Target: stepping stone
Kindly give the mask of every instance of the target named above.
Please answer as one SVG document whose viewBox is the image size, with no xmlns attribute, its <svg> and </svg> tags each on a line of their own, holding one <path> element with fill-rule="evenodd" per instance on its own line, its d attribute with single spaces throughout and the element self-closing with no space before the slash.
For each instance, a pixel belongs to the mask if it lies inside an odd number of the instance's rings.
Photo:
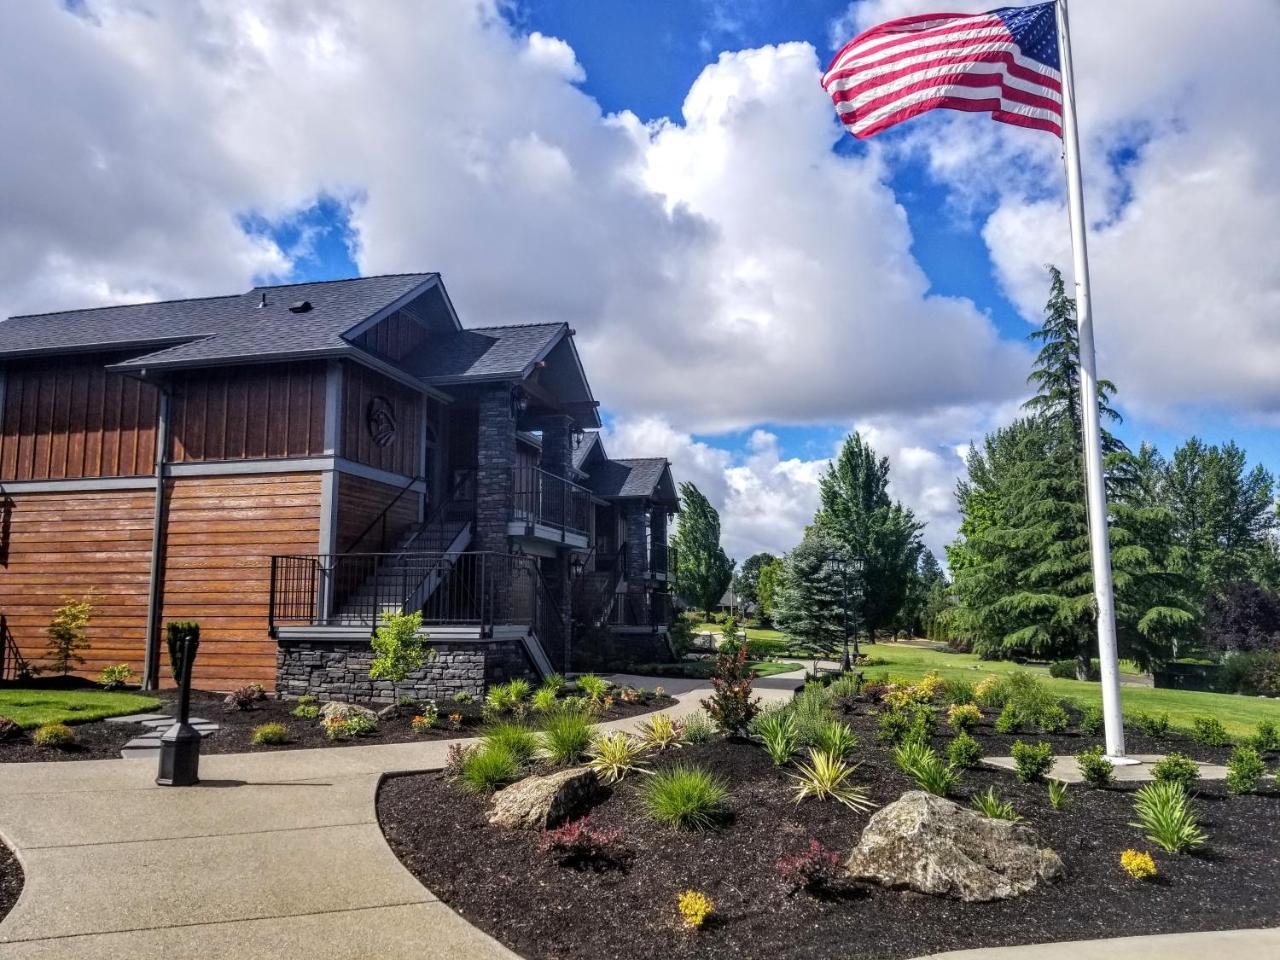
<svg viewBox="0 0 1280 960">
<path fill-rule="evenodd" d="M 165 715 L 151 715 L 149 719 L 141 722 L 147 731 L 129 741 L 121 748 L 121 757 L 127 759 L 137 759 L 158 758 L 160 754 L 162 737 L 165 731 L 174 724 L 175 718 Z M 204 738 L 217 731 L 219 726 L 210 721 L 194 717 L 189 720 L 190 725 Z"/>
<path fill-rule="evenodd" d="M 1137 764 L 1119 765 L 1114 768 L 1116 782 L 1144 782 L 1154 780 L 1151 770 L 1154 763 L 1162 759 L 1162 755 L 1143 755 L 1129 755 L 1130 760 L 1138 760 Z M 1047 778 L 1070 784 L 1084 783 L 1084 779 L 1074 755 L 1060 755 L 1054 757 L 1054 764 Z M 1199 766 L 1201 780 L 1226 780 L 1228 770 L 1225 766 L 1200 762 Z M 1016 763 L 1012 757 L 985 757 L 982 762 L 985 766 L 1010 772 L 1016 772 Z"/>
<path fill-rule="evenodd" d="M 166 715 L 150 713 L 141 713 L 107 718 L 105 722 L 118 724 L 133 723 L 144 724 L 150 722 L 162 721 L 167 720 L 172 721 L 173 718 Z"/>
</svg>

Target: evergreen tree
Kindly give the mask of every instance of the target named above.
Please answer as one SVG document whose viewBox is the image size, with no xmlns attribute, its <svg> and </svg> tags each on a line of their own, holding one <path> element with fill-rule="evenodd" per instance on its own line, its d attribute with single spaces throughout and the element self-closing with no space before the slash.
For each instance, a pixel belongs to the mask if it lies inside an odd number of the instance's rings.
<svg viewBox="0 0 1280 960">
<path fill-rule="evenodd" d="M 675 560 L 675 588 L 678 595 L 689 606 L 703 611 L 708 620 L 732 581 L 734 565 L 720 545 L 720 522 L 718 513 L 706 498 L 692 483 L 683 482 L 679 488 L 681 507 L 677 530 L 671 539 Z"/>
<path fill-rule="evenodd" d="M 842 654 L 846 624 L 851 632 L 858 628 L 858 598 L 853 590 L 849 590 L 849 604 L 846 608 L 843 576 L 832 558 L 846 558 L 842 543 L 826 529 L 816 524 L 807 528 L 803 541 L 784 558 L 779 574 L 774 618 L 778 626 L 790 636 L 797 647 L 816 658 L 839 659 Z"/>
<path fill-rule="evenodd" d="M 923 545 L 919 535 L 923 527 L 909 508 L 891 500 L 888 493 L 889 465 L 887 457 L 877 457 L 875 451 L 855 432 L 846 439 L 838 456 L 820 480 L 820 507 L 814 522 L 829 533 L 848 556 L 863 559 L 862 620 L 868 637 L 873 639 L 876 630 L 894 623 L 906 599 Z"/>
<path fill-rule="evenodd" d="M 916 569 L 913 573 L 906 597 L 898 618 L 898 625 L 913 637 L 927 635 L 930 624 L 937 611 L 931 608 L 941 603 L 945 605 L 944 597 L 947 584 L 941 567 L 931 550 L 924 549 L 921 554 Z"/>
<path fill-rule="evenodd" d="M 948 550 L 959 607 L 947 620 L 979 654 L 994 657 L 1035 656 L 1047 659 L 1075 657 L 1082 678 L 1096 641 L 1096 616 L 1088 530 L 1074 301 L 1066 296 L 1060 273 L 1051 267 L 1051 292 L 1043 328 L 1032 335 L 1041 345 L 1030 380 L 1038 390 L 1026 406 L 1033 415 L 991 435 L 968 455 L 968 477 L 956 489 L 962 518 L 959 540 Z M 1103 443 L 1109 503 L 1109 525 L 1119 644 L 1126 654 L 1145 664 L 1165 659 L 1194 626 L 1195 610 L 1187 590 L 1185 553 L 1173 542 L 1171 516 L 1144 480 L 1152 475 L 1149 450 L 1135 456 L 1104 430 Z M 1104 421 L 1119 419 L 1110 402 L 1114 386 L 1100 382 L 1100 413 Z"/>
<path fill-rule="evenodd" d="M 757 601 L 757 615 L 762 624 L 769 625 L 773 623 L 775 619 L 776 601 L 779 581 L 784 562 L 778 558 L 773 558 L 760 569 L 756 587 Z"/>
<path fill-rule="evenodd" d="M 760 552 L 750 556 L 742 565 L 734 579 L 734 589 L 740 602 L 758 605 L 757 587 L 760 573 L 764 566 L 778 559 L 768 552 Z"/>
</svg>

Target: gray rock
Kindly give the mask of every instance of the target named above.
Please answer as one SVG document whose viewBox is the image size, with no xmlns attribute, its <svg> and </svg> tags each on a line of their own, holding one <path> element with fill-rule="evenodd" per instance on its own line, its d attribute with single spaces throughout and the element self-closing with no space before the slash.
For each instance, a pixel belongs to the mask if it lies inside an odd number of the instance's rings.
<svg viewBox="0 0 1280 960">
<path fill-rule="evenodd" d="M 397 704 L 392 704 L 377 711 L 376 717 L 381 721 L 392 719 L 399 716 L 399 708 Z"/>
<path fill-rule="evenodd" d="M 588 767 L 575 767 L 545 775 L 530 776 L 497 792 L 492 799 L 487 816 L 490 824 L 509 829 L 526 829 L 533 830 L 553 828 L 590 810 L 597 798 L 599 790 L 596 774 Z"/>
<path fill-rule="evenodd" d="M 948 896 L 967 902 L 1007 899 L 1027 892 L 1039 883 L 1061 878 L 1066 873 L 1059 857 L 1051 850 L 1042 848 L 1034 831 L 1022 825 L 987 817 L 924 791 L 912 791 L 873 814 L 845 865 L 854 879 L 870 880 L 887 887 L 907 888 L 923 893 Z"/>
<path fill-rule="evenodd" d="M 344 719 L 357 714 L 361 714 L 376 722 L 378 714 L 372 709 L 353 703 L 338 701 L 330 701 L 323 705 L 320 712 L 321 721 L 336 717 Z"/>
</svg>

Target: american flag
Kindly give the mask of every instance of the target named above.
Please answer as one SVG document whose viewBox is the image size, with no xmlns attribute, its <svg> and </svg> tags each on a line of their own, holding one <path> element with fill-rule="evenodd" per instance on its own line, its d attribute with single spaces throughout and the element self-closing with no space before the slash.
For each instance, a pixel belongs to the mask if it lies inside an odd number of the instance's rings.
<svg viewBox="0 0 1280 960">
<path fill-rule="evenodd" d="M 1062 113 L 1062 84 L 1055 2 L 1022 7 L 1007 7 L 976 15 L 926 14 L 893 20 L 867 30 L 846 44 L 834 58 L 822 81 L 849 133 L 865 139 L 902 121 L 938 107 L 991 114 L 997 121 L 1049 131 L 1061 137 Z"/>
</svg>

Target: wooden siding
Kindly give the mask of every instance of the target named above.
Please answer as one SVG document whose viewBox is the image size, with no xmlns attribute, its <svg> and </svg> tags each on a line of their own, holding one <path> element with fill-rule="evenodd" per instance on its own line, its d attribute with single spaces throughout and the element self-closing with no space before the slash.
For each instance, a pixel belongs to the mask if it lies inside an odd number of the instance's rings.
<svg viewBox="0 0 1280 960">
<path fill-rule="evenodd" d="M 421 420 L 424 397 L 419 393 L 367 368 L 354 364 L 345 364 L 341 440 L 341 455 L 355 462 L 409 477 L 420 475 L 423 468 L 420 446 Z M 371 401 L 380 396 L 391 405 L 396 423 L 395 437 L 385 446 L 379 447 L 374 442 L 369 429 L 368 418 Z"/>
<path fill-rule="evenodd" d="M 154 473 L 158 393 L 153 386 L 103 369 L 113 357 L 97 357 L 24 362 L 8 364 L 3 414 L 0 418 L 0 481 L 17 481 L 93 477 L 140 476 Z"/>
<path fill-rule="evenodd" d="M 428 331 L 422 324 L 402 310 L 397 311 L 357 338 L 356 343 L 366 349 L 395 360 L 400 360 L 424 343 L 428 337 Z"/>
<path fill-rule="evenodd" d="M 226 689 L 253 681 L 274 689 L 277 643 L 267 634 L 271 555 L 276 554 L 313 554 L 317 551 L 320 517 L 320 474 L 314 473 L 220 477 L 196 477 L 171 479 L 164 570 L 163 620 L 197 620 L 201 627 L 201 644 L 195 668 L 195 686 L 207 689 Z"/>
<path fill-rule="evenodd" d="M 6 561 L 0 568 L 0 611 L 5 614 L 13 638 L 27 660 L 38 665 L 45 660 L 46 631 L 54 609 L 68 599 L 90 598 L 93 610 L 87 633 L 91 648 L 82 652 L 86 662 L 76 673 L 94 677 L 104 666 L 126 662 L 140 675 L 145 649 L 154 490 L 129 490 L 55 493 L 23 493 L 12 496 L 8 523 Z"/>
<path fill-rule="evenodd" d="M 170 405 L 171 461 L 176 463 L 222 460 L 318 456 L 324 453 L 326 370 L 325 362 L 312 361 L 182 372 L 173 379 Z"/>
<path fill-rule="evenodd" d="M 401 537 L 417 523 L 420 494 L 407 492 L 397 501 L 402 488 L 347 474 L 340 474 L 338 480 L 337 552 L 377 552 L 394 549 Z M 371 531 L 357 544 L 357 539 L 394 500 L 395 504 L 387 513 L 386 544 L 380 543 L 381 525 Z"/>
</svg>

